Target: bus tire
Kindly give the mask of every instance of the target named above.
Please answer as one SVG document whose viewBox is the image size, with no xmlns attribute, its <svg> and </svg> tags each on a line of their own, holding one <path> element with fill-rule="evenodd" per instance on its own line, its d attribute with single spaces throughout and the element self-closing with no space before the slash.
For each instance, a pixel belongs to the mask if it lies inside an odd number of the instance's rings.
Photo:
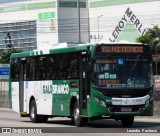
<svg viewBox="0 0 160 136">
<path fill-rule="evenodd" d="M 40 117 L 41 116 L 37 115 L 37 108 L 35 100 L 32 100 L 29 108 L 30 110 L 30 114 L 29 112 L 30 116 L 31 122 L 35 123 L 39 123 L 40 121 Z"/>
<path fill-rule="evenodd" d="M 129 116 L 131 117 L 126 117 L 121 119 L 121 122 L 124 127 L 131 127 L 133 124 L 134 120 L 134 116 Z"/>
<path fill-rule="evenodd" d="M 42 115 L 40 116 L 39 114 L 40 118 L 40 122 L 43 123 L 47 123 L 48 119 L 48 116 Z"/>
<path fill-rule="evenodd" d="M 74 105 L 74 108 L 72 116 L 73 119 L 72 119 L 75 126 L 80 127 L 84 126 L 86 123 L 88 119 L 80 116 L 79 113 L 79 109 L 77 101 Z"/>
</svg>

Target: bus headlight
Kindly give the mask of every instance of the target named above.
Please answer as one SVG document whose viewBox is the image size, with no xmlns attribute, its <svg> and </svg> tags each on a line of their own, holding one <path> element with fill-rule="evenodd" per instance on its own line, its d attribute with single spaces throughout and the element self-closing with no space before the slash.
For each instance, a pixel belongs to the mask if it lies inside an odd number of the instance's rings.
<svg viewBox="0 0 160 136">
<path fill-rule="evenodd" d="M 99 103 L 99 98 L 94 96 L 93 95 L 93 100 L 98 103 Z"/>
<path fill-rule="evenodd" d="M 150 101 L 150 99 L 148 99 L 145 101 L 145 105 L 148 105 Z"/>
<path fill-rule="evenodd" d="M 100 100 L 100 104 L 105 107 L 106 107 L 106 105 L 104 101 L 102 100 Z"/>
<path fill-rule="evenodd" d="M 153 101 L 153 91 L 152 89 L 149 93 L 150 98 L 145 101 L 145 105 L 149 105 L 148 104 Z"/>
<path fill-rule="evenodd" d="M 145 105 L 147 105 L 151 102 L 153 101 L 153 97 L 151 97 L 145 101 Z"/>
<path fill-rule="evenodd" d="M 93 96 L 93 100 L 103 106 L 106 107 L 106 105 L 105 101 L 104 101 L 101 99 L 97 97 Z"/>
</svg>

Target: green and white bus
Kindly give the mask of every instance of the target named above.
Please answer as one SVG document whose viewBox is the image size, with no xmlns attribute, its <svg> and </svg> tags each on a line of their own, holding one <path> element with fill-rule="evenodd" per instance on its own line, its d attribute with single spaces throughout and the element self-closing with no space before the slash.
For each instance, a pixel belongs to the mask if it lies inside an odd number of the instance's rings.
<svg viewBox="0 0 160 136">
<path fill-rule="evenodd" d="M 54 49 L 38 50 L 13 54 L 11 55 L 10 86 L 9 94 L 10 102 L 10 107 L 16 112 L 20 113 L 21 117 L 30 117 L 31 121 L 35 123 L 38 122 L 47 122 L 48 118 L 57 117 L 69 117 L 76 126 L 83 126 L 88 120 L 105 119 L 109 118 L 121 121 L 123 126 L 132 126 L 135 116 L 153 116 L 153 84 L 152 61 L 151 49 L 148 45 L 137 43 L 123 42 L 125 43 L 113 43 L 81 44 L 76 46 L 72 46 Z"/>
</svg>

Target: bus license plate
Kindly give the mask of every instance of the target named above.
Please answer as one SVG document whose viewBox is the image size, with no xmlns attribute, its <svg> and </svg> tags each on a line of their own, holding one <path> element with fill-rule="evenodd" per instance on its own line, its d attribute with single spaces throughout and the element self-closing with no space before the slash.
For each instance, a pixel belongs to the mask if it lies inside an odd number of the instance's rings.
<svg viewBox="0 0 160 136">
<path fill-rule="evenodd" d="M 132 110 L 132 108 L 121 108 L 121 112 L 131 112 Z"/>
</svg>

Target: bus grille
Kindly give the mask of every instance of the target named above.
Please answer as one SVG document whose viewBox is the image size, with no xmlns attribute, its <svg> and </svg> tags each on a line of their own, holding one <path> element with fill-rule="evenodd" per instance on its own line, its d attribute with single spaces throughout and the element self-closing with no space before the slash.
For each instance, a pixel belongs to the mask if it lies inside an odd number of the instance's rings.
<svg viewBox="0 0 160 136">
<path fill-rule="evenodd" d="M 110 97 L 124 98 L 128 98 L 141 97 L 146 96 L 151 91 L 151 87 L 150 89 L 137 89 L 133 90 L 135 89 L 127 90 L 96 90 L 102 93 L 104 95 Z"/>
<path fill-rule="evenodd" d="M 141 106 L 128 106 L 130 107 L 126 106 L 118 106 L 120 107 L 116 106 L 109 106 L 108 104 L 108 108 L 110 112 L 140 112 L 143 108 L 142 104 Z"/>
</svg>

